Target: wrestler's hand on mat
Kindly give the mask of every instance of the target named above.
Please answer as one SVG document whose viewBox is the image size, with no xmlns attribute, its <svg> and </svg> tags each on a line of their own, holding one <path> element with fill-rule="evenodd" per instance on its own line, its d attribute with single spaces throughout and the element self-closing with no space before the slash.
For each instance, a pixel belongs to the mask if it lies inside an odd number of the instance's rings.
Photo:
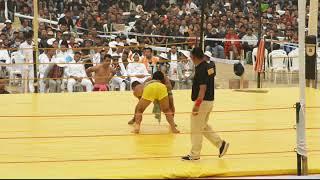
<svg viewBox="0 0 320 180">
<path fill-rule="evenodd" d="M 198 106 L 194 106 L 192 112 L 193 115 L 196 116 L 199 114 L 199 107 Z"/>
</svg>

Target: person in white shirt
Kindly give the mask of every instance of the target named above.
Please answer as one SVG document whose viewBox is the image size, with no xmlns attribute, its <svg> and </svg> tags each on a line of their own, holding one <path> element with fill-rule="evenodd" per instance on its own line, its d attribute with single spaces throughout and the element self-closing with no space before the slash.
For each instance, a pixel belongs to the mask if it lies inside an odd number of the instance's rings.
<svg viewBox="0 0 320 180">
<path fill-rule="evenodd" d="M 137 53 L 136 52 L 133 56 L 134 62 L 128 64 L 127 69 L 128 74 L 130 77 L 130 86 L 133 82 L 137 81 L 141 83 L 142 85 L 150 76 L 146 67 L 143 63 L 140 62 L 140 55 Z"/>
<path fill-rule="evenodd" d="M 102 49 L 95 49 L 95 53 L 92 58 L 93 67 L 94 66 L 95 66 L 101 63 L 101 53 Z"/>
<path fill-rule="evenodd" d="M 168 74 L 172 87 L 173 89 L 175 85 L 176 80 L 177 81 L 179 81 L 177 70 L 178 64 L 178 57 L 177 48 L 174 44 L 174 46 L 172 46 L 170 52 L 168 54 L 168 58 L 170 62 L 170 66 Z"/>
<path fill-rule="evenodd" d="M 195 68 L 194 70 L 194 65 L 190 57 L 190 53 L 191 52 L 182 50 L 180 53 L 178 65 L 177 72 L 178 70 L 179 83 L 177 83 L 179 89 L 190 89 L 192 84 L 192 80 L 194 75 Z"/>
<path fill-rule="evenodd" d="M 19 49 L 20 53 L 25 57 L 25 62 L 28 63 L 33 63 L 33 48 L 32 35 L 29 31 L 29 33 L 25 33 L 26 42 L 25 40 L 21 45 L 20 43 Z M 35 91 L 34 84 L 34 76 L 33 65 L 25 65 L 24 68 L 23 79 L 25 79 L 24 82 L 24 88 L 25 86 L 24 92 L 27 92 L 27 82 L 29 87 L 29 92 L 33 93 Z M 27 77 L 32 80 L 27 80 L 26 81 Z"/>
<path fill-rule="evenodd" d="M 82 84 L 81 85 L 86 87 L 86 91 L 88 92 L 92 92 L 93 88 L 93 86 L 92 82 L 88 79 L 84 65 L 80 60 L 81 60 L 81 53 L 77 52 L 76 52 L 74 56 L 74 60 L 71 62 L 76 64 L 69 64 L 69 66 L 66 71 L 67 71 L 66 73 L 68 78 L 67 87 L 68 92 L 73 92 L 74 85 L 78 82 Z"/>
<path fill-rule="evenodd" d="M 3 64 L 11 64 L 11 58 L 10 58 L 8 50 L 4 49 L 0 50 L 0 65 Z M 8 73 L 9 75 L 9 70 L 10 68 L 6 65 L 3 66 L 2 65 L 0 71 L 3 77 L 7 76 Z M 0 40 L 0 48 L 4 48 L 3 44 L 3 40 L 1 38 Z"/>
<path fill-rule="evenodd" d="M 247 28 L 247 34 L 242 37 L 243 43 L 242 45 L 245 52 L 245 54 L 250 51 L 252 52 L 252 50 L 256 47 L 257 47 L 258 38 L 253 34 L 253 30 L 249 28 L 248 30 Z"/>
<path fill-rule="evenodd" d="M 125 91 L 127 86 L 128 81 L 126 79 L 127 75 L 128 76 L 127 72 L 123 63 L 119 62 L 119 59 L 121 59 L 117 56 L 113 56 L 112 59 L 113 60 L 112 65 L 113 69 L 115 69 L 115 74 L 111 81 L 111 85 L 112 89 L 119 89 L 121 91 Z"/>
<path fill-rule="evenodd" d="M 4 49 L 0 49 L 0 61 L 3 63 L 10 64 L 11 62 L 11 58 L 10 58 L 8 50 Z M 3 45 L 3 41 L 4 40 L 0 39 L 0 48 L 1 48 L 5 47 Z"/>
<path fill-rule="evenodd" d="M 188 2 L 186 4 L 186 10 L 189 11 L 192 9 L 197 10 L 198 10 L 198 9 L 197 5 L 193 2 L 191 1 L 193 0 L 188 0 Z"/>
<path fill-rule="evenodd" d="M 40 55 L 39 56 L 39 64 L 40 62 L 39 69 L 39 75 L 40 79 L 41 79 L 39 83 L 40 87 L 40 93 L 44 93 L 46 89 L 46 80 L 44 80 L 46 72 L 49 67 L 51 63 L 54 63 L 54 59 L 53 57 L 55 53 L 55 50 L 49 49 L 51 50 L 46 50 L 45 52 Z"/>
</svg>

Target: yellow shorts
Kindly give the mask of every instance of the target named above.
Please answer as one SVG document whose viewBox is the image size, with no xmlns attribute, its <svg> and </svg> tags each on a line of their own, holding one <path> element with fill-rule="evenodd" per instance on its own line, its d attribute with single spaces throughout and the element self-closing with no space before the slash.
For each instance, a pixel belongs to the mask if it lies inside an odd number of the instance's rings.
<svg viewBox="0 0 320 180">
<path fill-rule="evenodd" d="M 153 82 L 155 83 L 148 84 L 144 89 L 142 96 L 142 98 L 149 101 L 153 101 L 157 100 L 159 101 L 168 96 L 167 87 L 163 84 L 159 82 Z"/>
</svg>

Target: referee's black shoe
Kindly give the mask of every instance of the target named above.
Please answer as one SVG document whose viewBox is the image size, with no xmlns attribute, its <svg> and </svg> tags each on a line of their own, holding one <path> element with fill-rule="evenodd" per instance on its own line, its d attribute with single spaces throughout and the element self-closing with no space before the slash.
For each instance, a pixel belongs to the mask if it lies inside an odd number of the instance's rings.
<svg viewBox="0 0 320 180">
<path fill-rule="evenodd" d="M 185 155 L 187 156 L 183 156 L 181 159 L 184 161 L 193 161 L 200 160 L 200 158 L 194 158 L 190 155 Z"/>
<path fill-rule="evenodd" d="M 228 143 L 224 141 L 223 141 L 221 146 L 219 150 L 219 158 L 222 158 L 226 153 L 229 147 L 229 143 Z"/>
</svg>

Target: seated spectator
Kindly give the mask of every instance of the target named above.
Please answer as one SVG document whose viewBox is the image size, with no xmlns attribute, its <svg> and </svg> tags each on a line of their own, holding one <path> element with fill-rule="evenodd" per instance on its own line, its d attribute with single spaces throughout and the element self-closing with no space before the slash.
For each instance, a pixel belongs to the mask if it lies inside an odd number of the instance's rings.
<svg viewBox="0 0 320 180">
<path fill-rule="evenodd" d="M 179 53 L 179 60 L 177 68 L 178 78 L 179 76 L 179 81 L 178 85 L 179 89 L 190 89 L 192 84 L 192 81 L 194 73 L 194 66 L 192 61 L 189 56 L 189 52 L 185 51 L 181 51 L 183 52 Z"/>
<path fill-rule="evenodd" d="M 231 58 L 231 56 L 230 52 L 234 53 L 233 54 L 233 59 L 240 59 L 240 55 L 241 47 L 240 41 L 232 41 L 235 40 L 239 40 L 239 38 L 237 34 L 235 32 L 233 27 L 230 27 L 227 34 L 226 35 L 226 40 L 232 40 L 230 41 L 226 41 L 225 43 L 224 52 L 225 50 L 225 55 L 227 59 Z"/>
<path fill-rule="evenodd" d="M 76 85 L 76 83 L 80 83 L 81 85 L 86 87 L 86 91 L 88 92 L 92 92 L 93 88 L 92 82 L 89 80 L 86 73 L 84 64 L 81 61 L 81 53 L 77 52 L 76 52 L 74 56 L 74 61 L 71 62 L 76 64 L 69 64 L 66 73 L 68 78 L 67 87 L 68 92 L 73 92 L 74 90 L 74 85 Z"/>
<path fill-rule="evenodd" d="M 24 19 L 22 23 L 22 27 L 18 30 L 21 32 L 28 32 L 32 30 L 32 29 L 29 25 L 29 20 L 28 19 Z"/>
<path fill-rule="evenodd" d="M 115 72 L 114 76 L 111 81 L 111 85 L 112 89 L 116 89 L 121 91 L 125 91 L 129 84 L 129 80 L 128 82 L 127 77 L 128 75 L 124 65 L 122 62 L 119 62 L 119 57 L 115 56 L 117 57 L 113 57 L 113 61 L 112 65 Z"/>
<path fill-rule="evenodd" d="M 254 35 L 253 34 L 253 30 L 249 28 L 247 31 L 247 34 L 243 36 L 242 41 L 243 39 L 243 42 L 242 46 L 245 52 L 245 54 L 250 51 L 252 52 L 252 50 L 256 47 L 257 47 L 258 38 Z"/>
<path fill-rule="evenodd" d="M 150 76 L 146 67 L 143 63 L 140 62 L 140 57 L 138 53 L 135 53 L 133 57 L 134 61 L 134 62 L 128 64 L 127 70 L 128 74 L 130 77 L 130 87 L 133 82 L 137 81 L 141 83 L 144 83 Z"/>
<path fill-rule="evenodd" d="M 8 64 L 12 63 L 11 62 L 11 61 L 8 50 L 6 49 L 1 49 L 1 48 L 5 48 L 4 43 L 3 45 L 3 41 L 1 38 L 0 41 L 0 62 Z"/>
<path fill-rule="evenodd" d="M 44 78 L 48 78 L 49 79 L 45 81 L 46 88 L 48 88 L 49 93 L 59 93 L 61 92 L 63 88 L 62 87 L 63 80 L 62 79 L 65 71 L 64 67 L 66 66 L 64 64 L 54 63 L 55 64 L 50 64 L 48 68 L 47 68 L 45 73 L 44 74 Z"/>
<path fill-rule="evenodd" d="M 9 39 L 13 38 L 13 35 L 15 31 L 13 27 L 12 26 L 12 21 L 10 20 L 6 20 L 5 22 L 6 26 L 2 29 L 2 33 L 3 33 L 8 37 L 6 38 L 11 38 Z"/>
<path fill-rule="evenodd" d="M 225 57 L 224 53 L 224 49 L 222 45 L 221 41 L 209 40 L 207 41 L 205 41 L 206 49 L 206 50 L 211 52 L 213 53 L 213 57 L 219 58 L 223 59 Z M 209 38 L 222 38 L 220 34 L 219 36 L 217 29 L 214 28 L 213 29 L 211 24 L 208 24 L 207 27 L 207 31 L 205 33 L 206 37 Z"/>
<path fill-rule="evenodd" d="M 39 76 L 41 79 L 39 83 L 40 85 L 40 93 L 44 93 L 46 89 L 46 84 L 49 84 L 45 82 L 47 81 L 42 79 L 45 78 L 46 72 L 50 65 L 50 63 L 54 63 L 54 59 L 53 57 L 55 54 L 55 50 L 51 49 L 50 50 L 46 50 L 40 55 L 39 56 L 39 63 L 43 63 L 40 65 L 39 66 Z M 49 73 L 50 75 L 52 74 L 50 73 Z M 51 78 L 51 77 L 52 76 L 48 77 Z M 50 92 L 52 92 L 51 90 Z M 50 80 L 49 81 L 50 83 Z"/>
<path fill-rule="evenodd" d="M 6 84 L 7 84 L 5 79 L 2 77 L 0 77 L 0 94 L 10 94 L 6 89 Z"/>
</svg>

